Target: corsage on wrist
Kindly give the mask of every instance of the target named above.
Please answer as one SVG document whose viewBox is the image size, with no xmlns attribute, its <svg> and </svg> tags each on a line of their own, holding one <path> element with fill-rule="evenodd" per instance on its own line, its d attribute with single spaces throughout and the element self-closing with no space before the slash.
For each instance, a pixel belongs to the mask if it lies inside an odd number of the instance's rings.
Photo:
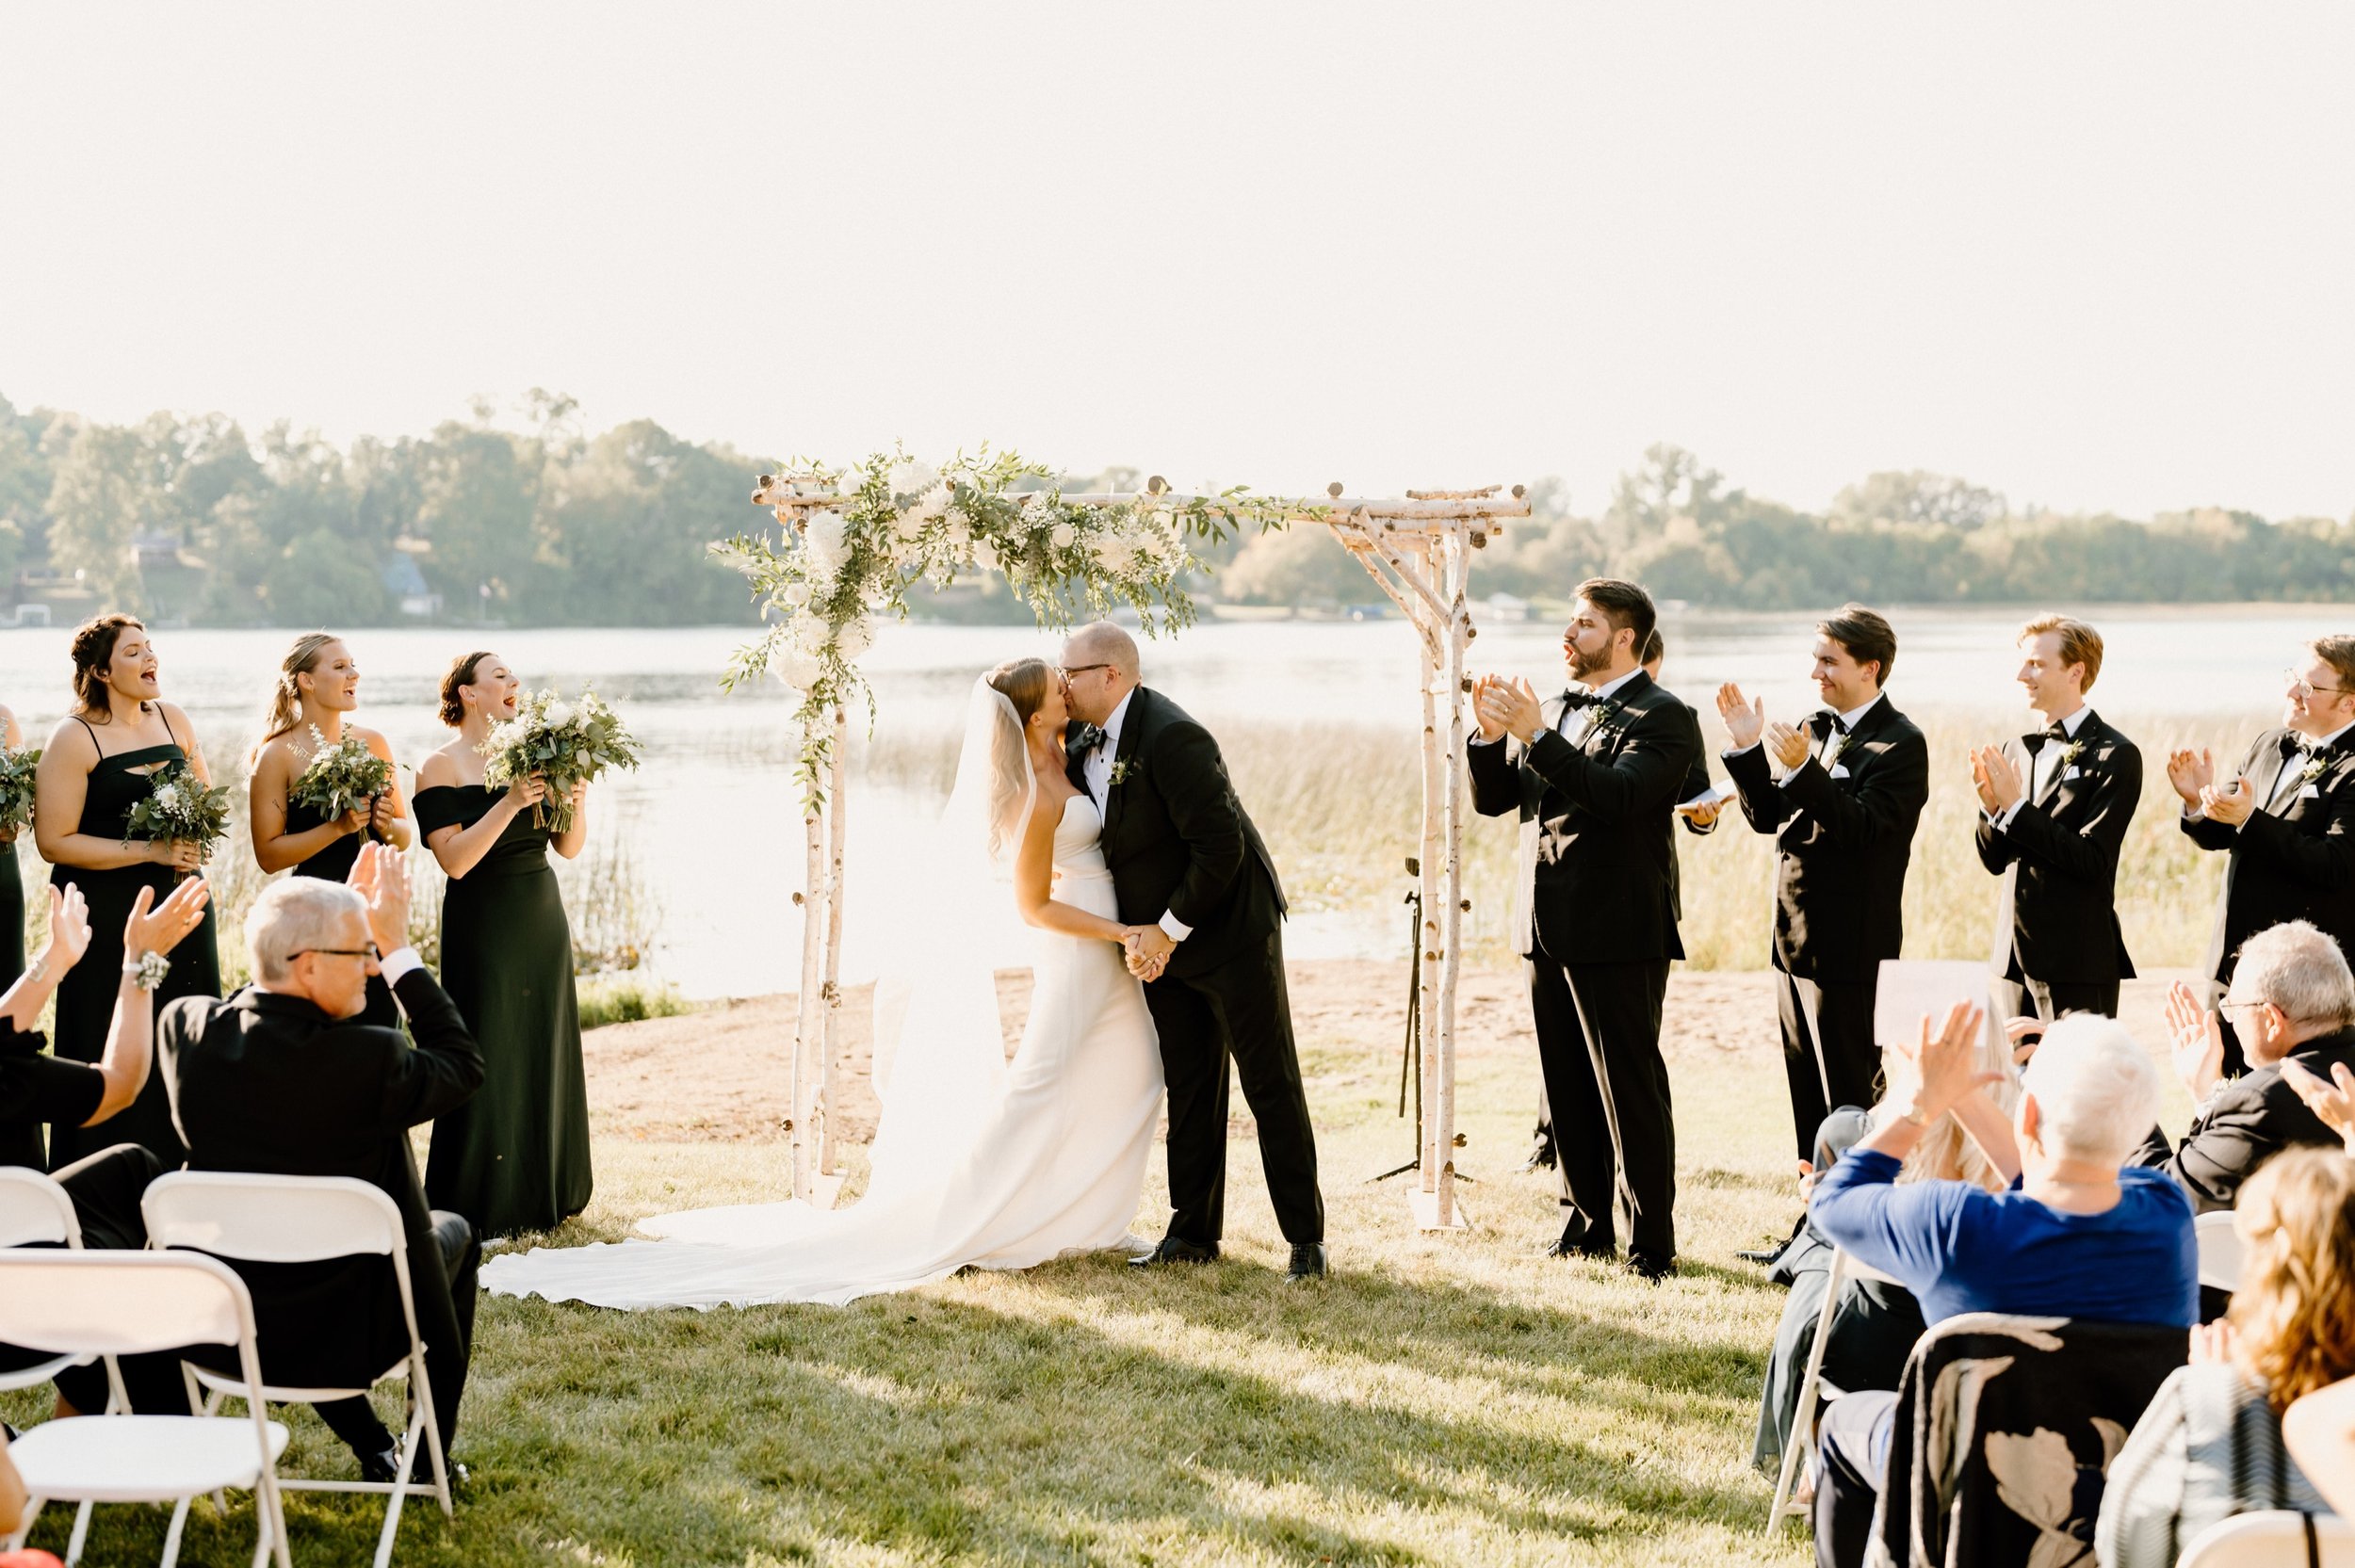
<svg viewBox="0 0 2355 1568">
<path fill-rule="evenodd" d="M 170 960 L 162 953 L 151 950 L 141 954 L 136 961 L 126 961 L 122 966 L 122 974 L 133 978 L 138 990 L 153 994 L 163 982 L 171 969 Z"/>
</svg>

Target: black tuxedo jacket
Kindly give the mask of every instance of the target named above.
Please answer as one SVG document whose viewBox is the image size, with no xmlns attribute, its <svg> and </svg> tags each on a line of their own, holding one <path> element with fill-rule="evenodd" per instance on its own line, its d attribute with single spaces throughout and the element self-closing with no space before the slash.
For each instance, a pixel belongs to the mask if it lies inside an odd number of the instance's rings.
<svg viewBox="0 0 2355 1568">
<path fill-rule="evenodd" d="M 1272 859 L 1235 793 L 1214 738 L 1172 701 L 1140 686 L 1129 700 L 1107 791 L 1101 843 L 1123 924 L 1154 925 L 1167 913 L 1192 929 L 1169 959 L 1168 973 L 1181 977 L 1203 973 L 1242 951 L 1259 949 L 1278 929 L 1287 906 Z M 1085 791 L 1084 753 L 1075 737 L 1067 752 L 1067 777 Z"/>
<path fill-rule="evenodd" d="M 1980 860 L 1990 874 L 2010 874 L 1997 917 L 1992 962 L 2007 973 L 2017 959 L 2019 973 L 2043 982 L 2105 984 L 2135 976 L 2115 909 L 2115 881 L 2122 840 L 2138 805 L 2144 777 L 2139 749 L 2095 714 L 2088 714 L 2072 739 L 2075 755 L 2055 770 L 2043 794 L 2022 802 L 2007 827 L 1999 831 L 1982 813 L 1975 836 Z M 2035 777 L 2024 740 L 2010 740 L 2002 748 L 2026 787 Z"/>
<path fill-rule="evenodd" d="M 331 1020 L 308 1000 L 246 988 L 226 1000 L 189 996 L 166 1005 L 157 1023 L 158 1060 L 192 1170 L 365 1179 L 388 1193 L 401 1211 L 420 1329 L 432 1343 L 438 1318 L 448 1345 L 461 1342 L 428 1206 L 412 1157 L 408 1131 L 465 1103 L 484 1080 L 483 1059 L 454 1005 L 431 976 L 419 969 L 401 978 L 396 992 L 409 1018 L 414 1044 L 397 1028 Z M 388 1260 L 365 1257 L 299 1265 L 232 1263 L 252 1293 L 265 1376 L 279 1384 L 364 1387 L 407 1350 L 407 1331 Z"/>
<path fill-rule="evenodd" d="M 2282 1063 L 2260 1067 L 2218 1086 L 2197 1113 L 2179 1145 L 2170 1150 L 2163 1134 L 2156 1129 L 2130 1163 L 2167 1170 L 2184 1189 L 2197 1214 L 2234 1207 L 2240 1187 L 2262 1163 L 2285 1148 L 2301 1145 L 2337 1146 L 2341 1141 L 2283 1079 Z M 2345 1030 L 2300 1043 L 2285 1059 L 2296 1061 L 2328 1081 L 2337 1062 L 2355 1068 L 2355 1030 Z"/>
<path fill-rule="evenodd" d="M 1929 790 L 1927 751 L 1924 735 L 1883 696 L 1859 721 L 1832 764 L 1845 775 L 1836 778 L 1813 756 L 1778 786 L 1763 742 L 1727 760 L 1745 816 L 1756 832 L 1776 835 L 1778 853 L 1772 963 L 1795 977 L 1838 985 L 1872 982 L 1881 961 L 1901 956 L 1902 897 L 1912 838 Z"/>
<path fill-rule="evenodd" d="M 2229 851 L 2222 896 L 2206 960 L 2207 972 L 2219 981 L 2229 980 L 2233 959 L 2248 937 L 2281 922 L 2304 918 L 2331 935 L 2346 954 L 2355 960 L 2355 735 L 2344 736 L 2320 758 L 2321 773 L 2271 814 L 2260 808 L 2238 829 L 2205 818 L 2181 818 L 2182 830 L 2204 849 Z M 2275 727 L 2258 737 L 2239 768 L 2261 802 L 2269 800 L 2289 762 L 2280 746 L 2288 730 Z"/>
<path fill-rule="evenodd" d="M 1673 806 L 1686 797 L 1701 752 L 1698 727 L 1691 709 L 1640 671 L 1606 699 L 1600 719 L 1573 719 L 1569 737 L 1560 732 L 1565 698 L 1550 698 L 1541 706 L 1544 725 L 1526 747 L 1510 739 L 1467 747 L 1474 808 L 1485 816 L 1519 813 L 1520 834 L 1509 924 L 1516 951 L 1526 956 L 1541 946 L 1556 962 L 1584 964 L 1662 962 L 1683 957 L 1676 913 Z"/>
</svg>

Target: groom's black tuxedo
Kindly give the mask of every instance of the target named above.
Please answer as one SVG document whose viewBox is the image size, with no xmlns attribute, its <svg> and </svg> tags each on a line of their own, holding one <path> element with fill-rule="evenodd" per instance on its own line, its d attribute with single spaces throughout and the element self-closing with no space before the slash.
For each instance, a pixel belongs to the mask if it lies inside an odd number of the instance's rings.
<svg viewBox="0 0 2355 1568">
<path fill-rule="evenodd" d="M 1638 670 L 1595 706 L 1567 695 L 1541 703 L 1541 726 L 1530 743 L 1471 741 L 1467 762 L 1475 809 L 1487 816 L 1518 812 L 1521 832 L 1510 928 L 1516 949 L 1528 959 L 1535 1026 L 1557 1149 L 1561 1204 L 1573 1210 L 1580 1244 L 1600 1253 L 1615 1244 L 1615 1188 L 1631 1213 L 1630 1253 L 1661 1265 L 1674 1259 L 1674 1136 L 1668 1078 L 1658 1043 L 1668 963 L 1683 954 L 1677 925 L 1672 807 L 1688 795 L 1701 746 L 1693 711 Z"/>
<path fill-rule="evenodd" d="M 1101 845 L 1123 924 L 1151 926 L 1167 916 L 1190 929 L 1145 995 L 1158 1031 L 1169 1100 L 1170 1236 L 1198 1245 L 1212 1246 L 1222 1237 L 1230 1054 L 1257 1124 L 1271 1201 L 1284 1237 L 1294 1245 L 1323 1243 L 1324 1219 L 1312 1135 L 1293 1037 L 1280 940 L 1285 900 L 1271 858 L 1231 785 L 1216 743 L 1205 729 L 1170 700 L 1140 686 L 1127 699 L 1104 803 Z M 1067 754 L 1068 777 L 1085 791 L 1088 750 L 1075 739 Z"/>
<path fill-rule="evenodd" d="M 2002 748 L 2026 790 L 2032 785 L 2039 754 L 2045 748 L 2063 748 L 2041 792 L 2026 797 L 2003 827 L 1982 813 L 1975 836 L 1978 854 L 1988 871 L 2006 878 L 1998 907 L 1992 959 L 1999 977 L 2013 988 L 2011 1011 L 2053 1018 L 2076 1010 L 2115 1017 L 2121 980 L 2135 976 L 2115 907 L 2115 883 L 2121 843 L 2139 803 L 2144 769 L 2137 746 L 2090 712 L 2067 740 L 2040 732 L 2032 750 L 2025 736 Z"/>
</svg>

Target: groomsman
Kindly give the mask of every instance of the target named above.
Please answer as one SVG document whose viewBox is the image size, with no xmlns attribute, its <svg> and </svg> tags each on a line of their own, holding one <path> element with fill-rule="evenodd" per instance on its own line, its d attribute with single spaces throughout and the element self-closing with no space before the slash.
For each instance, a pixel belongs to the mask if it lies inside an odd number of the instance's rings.
<svg viewBox="0 0 2355 1568">
<path fill-rule="evenodd" d="M 2002 984 L 1997 1000 L 2009 1016 L 2038 1016 L 2048 1022 L 2076 1010 L 2116 1017 L 2121 979 L 2135 976 L 2115 909 L 2115 880 L 2122 841 L 2139 802 L 2143 773 L 2139 749 L 2093 712 L 2084 697 L 2100 673 L 2104 647 L 2098 632 L 2083 622 L 2049 613 L 2026 623 L 2018 639 L 2024 657 L 2017 678 L 2046 725 L 2018 741 L 1973 751 L 1971 768 L 1982 810 L 1976 834 L 1977 852 L 1988 872 L 2004 878 L 1991 957 Z"/>
<path fill-rule="evenodd" d="M 2218 782 L 2210 752 L 2174 751 L 2168 755 L 2168 778 L 2184 802 L 2181 830 L 2203 849 L 2226 851 L 2229 858 L 2205 967 L 2221 994 L 2229 986 L 2241 944 L 2256 932 L 2284 921 L 2306 919 L 2334 938 L 2343 952 L 2355 959 L 2355 636 L 2325 636 L 2305 645 L 2299 662 L 2286 671 L 2282 724 L 2260 736 L 2230 780 Z M 2246 1065 L 2230 1013 L 2224 1022 L 2226 1076 Z"/>
<path fill-rule="evenodd" d="M 1883 616 L 1852 603 L 1816 626 L 1812 676 L 1826 706 L 1798 729 L 1767 721 L 1763 698 L 1752 703 L 1731 683 L 1720 688 L 1717 703 L 1732 744 L 1725 758 L 1745 816 L 1756 832 L 1778 837 L 1778 878 L 1771 962 L 1780 975 L 1779 1019 L 1798 1156 L 1808 1158 L 1814 1133 L 1830 1108 L 1872 1105 L 1879 1062 L 1872 1024 L 1878 964 L 1901 954 L 1903 889 L 1913 835 L 1928 792 L 1928 764 L 1925 736 L 1882 694 L 1896 654 L 1896 636 Z"/>
<path fill-rule="evenodd" d="M 1654 606 L 1640 586 L 1600 577 L 1581 584 L 1563 643 L 1569 690 L 1541 702 L 1526 681 L 1484 677 L 1475 687 L 1479 733 L 1468 748 L 1474 808 L 1488 816 L 1518 811 L 1521 832 L 1511 921 L 1516 949 L 1527 959 L 1541 1067 L 1558 1137 L 1564 1228 L 1549 1255 L 1610 1259 L 1616 1255 L 1615 1191 L 1630 1214 L 1628 1268 L 1653 1282 L 1674 1272 L 1677 1252 L 1673 1215 L 1675 1155 L 1669 1081 L 1658 1041 L 1669 961 L 1682 956 L 1670 893 L 1672 816 L 1700 749 L 1694 713 L 1643 672 L 1638 657 L 1655 625 Z"/>
</svg>

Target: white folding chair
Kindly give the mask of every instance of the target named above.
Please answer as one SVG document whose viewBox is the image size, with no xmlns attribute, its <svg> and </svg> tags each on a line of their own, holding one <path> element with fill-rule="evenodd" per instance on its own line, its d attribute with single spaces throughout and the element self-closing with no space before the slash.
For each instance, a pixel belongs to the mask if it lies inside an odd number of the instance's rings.
<svg viewBox="0 0 2355 1568">
<path fill-rule="evenodd" d="M 2237 1288 L 2245 1264 L 2245 1245 L 2234 1227 L 2233 1211 L 2225 1210 L 2201 1214 L 2195 1220 L 2199 1285 L 2231 1293 Z"/>
<path fill-rule="evenodd" d="M 290 1568 L 274 1464 L 288 1441 L 287 1430 L 256 1405 L 248 1419 L 120 1414 L 55 1419 L 31 1429 L 10 1446 L 10 1456 L 31 1498 L 21 1528 L 6 1544 L 16 1548 L 46 1502 L 177 1502 L 161 1556 L 162 1568 L 172 1568 L 180 1547 L 189 1499 L 228 1488 L 255 1491 L 257 1528 L 254 1568 L 275 1558 L 277 1568 Z M 193 1344 L 234 1346 L 249 1378 L 259 1373 L 252 1305 L 243 1282 L 219 1261 L 189 1254 L 19 1249 L 0 1251 L 0 1340 L 58 1353 L 119 1355 L 176 1350 Z M 75 1522 L 65 1560 L 77 1563 L 88 1540 L 87 1506 Z"/>
<path fill-rule="evenodd" d="M 2309 1516 L 2291 1511 L 2268 1511 L 2240 1514 L 2227 1519 L 2202 1532 L 2188 1544 L 2178 1560 L 2177 1568 L 2355 1568 L 2355 1528 L 2334 1514 L 2311 1515 L 2313 1552 L 2309 1555 Z"/>
<path fill-rule="evenodd" d="M 141 1203 L 151 1248 L 188 1250 L 249 1262 L 302 1263 L 363 1255 L 386 1255 L 392 1262 L 409 1340 L 408 1350 L 366 1388 L 309 1388 L 265 1384 L 184 1363 L 193 1409 L 203 1386 L 204 1414 L 215 1414 L 228 1398 L 259 1403 L 308 1402 L 365 1397 L 376 1384 L 406 1382 L 409 1410 L 392 1482 L 286 1479 L 278 1483 L 285 1490 L 386 1494 L 386 1511 L 374 1561 L 377 1568 L 389 1564 L 406 1497 L 432 1495 L 447 1517 L 453 1513 L 447 1466 L 416 1318 L 401 1214 L 390 1197 L 372 1184 L 350 1178 L 185 1172 L 165 1174 L 149 1185 Z M 432 1480 L 411 1480 L 421 1441 L 428 1454 Z"/>
<path fill-rule="evenodd" d="M 1820 1372 L 1844 1284 L 1852 1280 L 1866 1280 L 1901 1285 L 1894 1278 L 1852 1256 L 1844 1248 L 1835 1248 L 1800 1389 L 1792 1430 L 1783 1451 L 1777 1486 L 1766 1525 L 1767 1533 L 1774 1534 L 1786 1517 L 1806 1514 L 1808 1505 L 1793 1500 L 1803 1465 L 1811 1467 L 1818 1391 L 1835 1398 L 1845 1392 L 1824 1382 Z"/>
<path fill-rule="evenodd" d="M 48 1246 L 78 1251 L 83 1246 L 77 1219 L 70 1195 L 49 1176 L 27 1167 L 0 1167 L 0 1248 Z M 89 1355 L 60 1355 L 14 1371 L 0 1371 L 0 1392 L 39 1386 L 69 1367 L 89 1363 Z M 106 1360 L 110 1396 L 123 1404 L 119 1369 L 110 1356 Z"/>
</svg>

